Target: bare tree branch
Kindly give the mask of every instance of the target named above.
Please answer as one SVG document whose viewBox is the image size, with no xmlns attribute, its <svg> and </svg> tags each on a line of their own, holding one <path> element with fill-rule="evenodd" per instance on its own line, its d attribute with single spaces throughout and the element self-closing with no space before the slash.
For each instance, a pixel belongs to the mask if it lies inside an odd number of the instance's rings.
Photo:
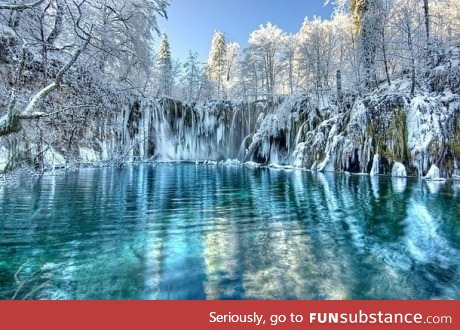
<svg viewBox="0 0 460 330">
<path fill-rule="evenodd" d="M 52 30 L 47 39 L 47 43 L 50 45 L 54 44 L 55 41 L 61 32 L 62 30 L 63 23 L 64 7 L 61 1 L 62 0 L 55 0 L 56 10 L 54 25 Z"/>
</svg>

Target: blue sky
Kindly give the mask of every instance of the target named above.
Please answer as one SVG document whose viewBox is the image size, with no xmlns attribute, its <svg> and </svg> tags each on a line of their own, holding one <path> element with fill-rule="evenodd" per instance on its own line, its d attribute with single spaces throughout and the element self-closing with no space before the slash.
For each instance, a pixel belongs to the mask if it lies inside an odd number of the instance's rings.
<svg viewBox="0 0 460 330">
<path fill-rule="evenodd" d="M 324 0 L 172 0 L 168 12 L 169 20 L 159 20 L 160 29 L 167 33 L 171 47 L 172 55 L 175 59 L 185 60 L 190 50 L 198 52 L 201 60 L 205 60 L 209 53 L 212 37 L 215 30 L 225 31 L 227 41 L 235 41 L 245 48 L 251 32 L 257 29 L 259 25 L 270 21 L 286 32 L 298 32 L 305 17 L 320 16 L 324 18 L 329 18 L 332 11 L 332 5 L 324 6 Z"/>
</svg>

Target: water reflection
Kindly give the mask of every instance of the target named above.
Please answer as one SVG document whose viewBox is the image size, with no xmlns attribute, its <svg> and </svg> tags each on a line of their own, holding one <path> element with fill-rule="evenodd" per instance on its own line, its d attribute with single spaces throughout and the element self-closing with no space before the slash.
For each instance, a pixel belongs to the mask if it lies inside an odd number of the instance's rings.
<svg viewBox="0 0 460 330">
<path fill-rule="evenodd" d="M 445 182 L 440 181 L 424 181 L 425 184 L 430 194 L 438 194 L 443 188 L 445 184 Z"/>
<path fill-rule="evenodd" d="M 399 177 L 392 177 L 391 180 L 393 191 L 395 193 L 404 193 L 407 187 L 407 178 Z"/>
<path fill-rule="evenodd" d="M 429 299 L 433 298 L 460 299 L 459 252 L 460 234 L 458 193 L 448 182 L 434 191 L 418 180 L 338 175 L 295 171 L 204 166 L 186 164 L 170 166 L 165 164 L 117 169 L 97 169 L 44 178 L 34 186 L 26 185 L 15 188 L 0 187 L 0 297 L 63 299 Z M 19 291 L 13 277 L 18 268 L 25 284 Z"/>
</svg>

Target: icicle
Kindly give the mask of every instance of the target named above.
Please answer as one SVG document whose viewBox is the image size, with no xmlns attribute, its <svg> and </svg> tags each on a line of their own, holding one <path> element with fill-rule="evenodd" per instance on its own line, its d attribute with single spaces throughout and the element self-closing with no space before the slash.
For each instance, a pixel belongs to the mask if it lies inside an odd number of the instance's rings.
<svg viewBox="0 0 460 330">
<path fill-rule="evenodd" d="M 372 176 L 379 175 L 380 173 L 379 169 L 380 163 L 380 156 L 377 154 L 375 154 L 374 157 L 372 167 L 370 174 L 370 176 Z"/>
</svg>

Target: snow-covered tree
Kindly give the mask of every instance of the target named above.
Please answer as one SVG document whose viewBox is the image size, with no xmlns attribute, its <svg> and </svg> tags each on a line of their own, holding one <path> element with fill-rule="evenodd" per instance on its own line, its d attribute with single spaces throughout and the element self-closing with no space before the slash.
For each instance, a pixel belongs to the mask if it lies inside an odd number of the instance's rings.
<svg viewBox="0 0 460 330">
<path fill-rule="evenodd" d="M 382 0 L 382 5 L 378 8 L 379 12 L 377 13 L 381 19 L 381 23 L 378 27 L 377 43 L 378 50 L 381 55 L 381 61 L 383 62 L 383 66 L 385 74 L 385 79 L 389 85 L 391 85 L 390 68 L 391 57 L 390 46 L 393 36 L 393 34 L 389 33 L 390 27 L 391 13 L 393 4 L 393 0 Z"/>
<path fill-rule="evenodd" d="M 240 86 L 240 90 L 239 93 L 242 98 L 248 101 L 256 100 L 263 94 L 262 87 L 263 75 L 261 63 L 250 48 L 243 51 L 243 56 L 242 60 L 240 64 L 240 69 L 239 73 L 242 82 Z"/>
<path fill-rule="evenodd" d="M 283 79 L 283 94 L 294 94 L 295 91 L 298 84 L 298 72 L 296 72 L 296 68 L 298 67 L 297 62 L 298 36 L 296 35 L 287 35 L 284 42 L 284 48 L 282 54 Z"/>
<path fill-rule="evenodd" d="M 209 69 L 206 63 L 200 72 L 199 87 L 197 95 L 197 99 L 202 100 L 210 100 L 214 98 L 215 96 L 214 89 L 215 91 L 215 83 L 209 79 Z"/>
<path fill-rule="evenodd" d="M 226 77 L 227 71 L 227 45 L 224 33 L 220 31 L 215 31 L 212 41 L 211 50 L 208 59 L 206 68 L 209 80 L 215 83 L 217 88 L 217 98 L 221 98 L 224 94 Z"/>
<path fill-rule="evenodd" d="M 318 90 L 329 86 L 332 78 L 333 68 L 334 57 L 337 57 L 335 52 L 336 40 L 332 23 L 329 21 L 324 21 L 320 18 L 316 17 L 312 20 L 306 19 L 303 24 L 298 37 L 299 41 L 298 52 L 298 56 L 300 60 L 300 67 L 304 78 L 303 80 L 306 88 L 312 87 Z"/>
<path fill-rule="evenodd" d="M 118 86 L 126 88 L 142 88 L 151 62 L 152 54 L 150 44 L 157 26 L 156 15 L 165 16 L 169 0 L 127 0 L 122 2 L 113 0 L 82 0 L 77 2 L 64 0 L 12 1 L 0 4 L 0 26 L 11 31 L 8 60 L 16 69 L 10 74 L 6 85 L 10 90 L 10 101 L 5 110 L 0 108 L 0 137 L 21 130 L 21 120 L 39 118 L 50 114 L 41 110 L 41 105 L 50 93 L 54 92 L 72 76 L 76 85 L 82 80 L 102 82 L 112 80 L 114 90 Z M 28 72 L 35 72 L 34 90 L 32 93 L 23 88 L 25 76 Z M 78 67 L 79 74 L 68 75 L 74 67 Z M 41 72 L 41 78 L 36 74 Z"/>
<path fill-rule="evenodd" d="M 460 1 L 456 0 L 433 0 L 429 2 L 429 18 L 430 36 L 447 43 L 452 44 L 460 44 Z"/>
<path fill-rule="evenodd" d="M 166 33 L 163 33 L 160 46 L 157 62 L 158 82 L 159 80 L 158 92 L 162 95 L 171 96 L 171 90 L 173 77 L 172 76 L 172 66 L 170 46 L 168 40 Z"/>
<path fill-rule="evenodd" d="M 240 88 L 241 78 L 240 64 L 241 48 L 239 44 L 235 42 L 230 42 L 227 46 L 226 58 L 225 62 L 226 66 L 225 82 L 227 97 L 232 98 L 238 98 L 238 89 Z"/>
<path fill-rule="evenodd" d="M 186 102 L 190 102 L 197 101 L 198 97 L 198 93 L 200 88 L 201 74 L 201 70 L 200 65 L 198 61 L 198 53 L 190 51 L 188 57 L 186 61 L 183 65 L 184 75 L 182 79 L 182 97 Z"/>
<path fill-rule="evenodd" d="M 381 20 L 379 14 L 381 11 L 381 0 L 351 0 L 351 10 L 353 14 L 355 32 L 360 36 L 358 47 L 359 45 L 360 62 L 362 63 L 364 74 L 364 84 L 366 88 L 370 88 L 375 87 L 377 83 L 376 72 L 376 57 L 378 42 L 378 34 L 380 30 Z"/>
<path fill-rule="evenodd" d="M 429 4 L 429 0 L 423 0 L 424 14 L 425 31 L 427 40 L 429 40 L 430 36 L 430 15 Z"/>
<path fill-rule="evenodd" d="M 353 28 L 353 21 L 349 12 L 342 6 L 339 6 L 335 11 L 331 19 L 332 28 L 334 32 L 336 47 L 333 56 L 336 63 L 336 70 L 340 70 L 340 76 L 343 77 L 342 82 L 344 86 L 353 87 L 360 81 L 359 68 L 359 59 L 356 45 L 357 37 Z"/>
<path fill-rule="evenodd" d="M 280 67 L 280 55 L 283 48 L 286 35 L 282 30 L 272 23 L 269 22 L 263 25 L 260 25 L 259 29 L 251 33 L 249 40 L 249 48 L 251 53 L 250 57 L 252 61 L 255 61 L 255 66 L 262 68 L 262 84 L 268 98 L 272 98 L 274 96 L 276 89 L 276 80 L 277 74 L 281 68 Z"/>
</svg>

